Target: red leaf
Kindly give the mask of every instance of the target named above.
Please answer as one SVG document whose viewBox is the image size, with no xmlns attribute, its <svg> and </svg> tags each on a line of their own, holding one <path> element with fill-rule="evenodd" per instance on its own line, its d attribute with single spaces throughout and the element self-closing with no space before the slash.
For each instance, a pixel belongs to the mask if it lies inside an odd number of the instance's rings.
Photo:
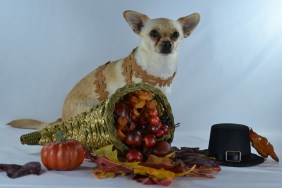
<svg viewBox="0 0 282 188">
<path fill-rule="evenodd" d="M 22 166 L 21 165 L 11 164 L 0 164 L 0 170 L 2 170 L 6 171 L 8 177 L 12 178 L 16 178 L 27 175 L 31 174 L 35 174 L 40 175 L 41 171 L 41 164 L 38 162 L 29 162 Z"/>
<path fill-rule="evenodd" d="M 165 186 L 169 186 L 172 182 L 172 180 L 165 179 L 161 180 L 159 180 L 156 178 L 146 177 L 148 176 L 145 176 L 137 175 L 133 177 L 133 179 L 140 183 L 144 184 L 145 185 L 151 185 L 156 184 Z"/>
</svg>

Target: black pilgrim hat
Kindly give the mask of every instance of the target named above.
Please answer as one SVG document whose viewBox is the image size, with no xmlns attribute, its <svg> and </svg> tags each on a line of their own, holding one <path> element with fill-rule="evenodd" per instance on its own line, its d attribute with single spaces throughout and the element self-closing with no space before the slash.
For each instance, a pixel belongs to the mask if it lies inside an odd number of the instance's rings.
<svg viewBox="0 0 282 188">
<path fill-rule="evenodd" d="M 214 158 L 221 163 L 219 164 L 224 166 L 241 167 L 245 167 L 252 166 L 260 164 L 264 162 L 264 158 L 261 157 L 255 154 L 251 153 L 251 145 L 249 133 L 249 127 L 245 125 L 228 123 L 223 123 L 219 124 L 216 124 L 211 127 L 209 146 L 207 151 L 209 156 Z"/>
</svg>

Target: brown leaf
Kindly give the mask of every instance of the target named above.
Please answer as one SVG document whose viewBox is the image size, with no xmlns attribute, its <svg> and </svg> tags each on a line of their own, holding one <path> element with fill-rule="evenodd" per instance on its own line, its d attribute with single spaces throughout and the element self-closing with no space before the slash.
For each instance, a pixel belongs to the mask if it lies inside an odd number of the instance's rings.
<svg viewBox="0 0 282 188">
<path fill-rule="evenodd" d="M 264 136 L 259 135 L 251 129 L 250 130 L 250 138 L 252 145 L 262 157 L 267 158 L 269 156 L 271 156 L 275 161 L 279 162 L 279 159 L 274 151 L 274 149 L 272 145 L 267 139 L 268 138 L 262 137 Z"/>
<path fill-rule="evenodd" d="M 168 166 L 173 166 L 173 160 L 171 158 L 165 157 L 159 157 L 152 154 L 149 154 L 147 159 L 145 163 L 146 165 L 146 163 L 149 164 L 160 164 Z"/>
<path fill-rule="evenodd" d="M 16 178 L 27 175 L 31 174 L 35 174 L 40 175 L 41 171 L 41 164 L 38 162 L 29 162 L 22 166 L 21 165 L 11 164 L 0 164 L 0 170 L 2 170 L 6 171 L 8 177 L 12 178 Z"/>
<path fill-rule="evenodd" d="M 165 186 L 169 186 L 172 182 L 172 180 L 165 179 L 161 180 L 160 180 L 156 178 L 149 177 L 140 175 L 137 175 L 133 177 L 133 179 L 145 185 L 151 185 L 156 184 Z"/>
</svg>

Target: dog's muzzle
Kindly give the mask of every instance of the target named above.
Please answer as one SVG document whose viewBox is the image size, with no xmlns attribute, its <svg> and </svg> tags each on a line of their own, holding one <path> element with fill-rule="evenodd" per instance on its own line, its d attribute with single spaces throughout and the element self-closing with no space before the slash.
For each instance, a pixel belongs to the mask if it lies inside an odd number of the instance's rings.
<svg viewBox="0 0 282 188">
<path fill-rule="evenodd" d="M 164 41 L 163 43 L 162 41 L 161 50 L 160 52 L 164 54 L 167 54 L 172 52 L 172 43 L 169 41 Z"/>
</svg>

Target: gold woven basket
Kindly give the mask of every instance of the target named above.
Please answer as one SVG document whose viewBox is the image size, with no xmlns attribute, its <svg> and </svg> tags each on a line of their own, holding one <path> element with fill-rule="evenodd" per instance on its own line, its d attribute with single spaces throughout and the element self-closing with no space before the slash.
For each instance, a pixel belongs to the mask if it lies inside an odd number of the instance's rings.
<svg viewBox="0 0 282 188">
<path fill-rule="evenodd" d="M 171 107 L 165 95 L 159 89 L 147 84 L 139 83 L 141 84 L 137 84 L 127 85 L 119 89 L 110 97 L 88 111 L 82 113 L 68 120 L 54 125 L 50 125 L 45 128 L 41 130 L 29 133 L 21 136 L 20 139 L 22 144 L 35 145 L 44 145 L 48 143 L 57 141 L 57 133 L 59 129 L 66 139 L 73 139 L 77 140 L 82 143 L 85 148 L 90 151 L 93 151 L 99 148 L 107 145 L 112 144 L 121 152 L 125 152 L 128 148 L 119 138 L 116 132 L 115 125 L 115 117 L 114 112 L 115 104 L 127 94 L 133 92 L 137 90 L 142 90 L 151 92 L 153 94 L 154 98 L 158 104 L 157 109 L 160 117 L 166 117 L 172 124 L 169 133 L 161 139 L 171 142 L 173 140 L 174 132 L 174 119 Z"/>
</svg>

